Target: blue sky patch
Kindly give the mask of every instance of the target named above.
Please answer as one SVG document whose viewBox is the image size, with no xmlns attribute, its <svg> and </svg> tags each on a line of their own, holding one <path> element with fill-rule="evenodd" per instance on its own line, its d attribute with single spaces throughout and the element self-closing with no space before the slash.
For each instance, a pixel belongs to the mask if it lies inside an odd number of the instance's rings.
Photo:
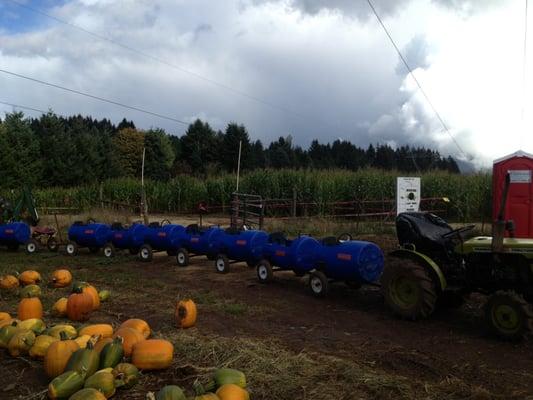
<svg viewBox="0 0 533 400">
<path fill-rule="evenodd" d="M 15 0 L 25 5 L 30 8 L 18 5 L 10 0 L 0 2 L 0 31 L 9 34 L 29 32 L 54 24 L 54 22 L 45 16 L 28 9 L 31 8 L 42 11 L 49 14 L 53 8 L 67 3 L 67 0 Z"/>
</svg>

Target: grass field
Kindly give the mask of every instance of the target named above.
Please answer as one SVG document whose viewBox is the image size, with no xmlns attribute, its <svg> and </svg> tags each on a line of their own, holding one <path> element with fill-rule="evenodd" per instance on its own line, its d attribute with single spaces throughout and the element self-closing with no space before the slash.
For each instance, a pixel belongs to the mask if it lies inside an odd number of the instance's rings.
<svg viewBox="0 0 533 400">
<path fill-rule="evenodd" d="M 171 383 L 182 385 L 191 396 L 193 382 L 207 379 L 214 367 L 231 366 L 246 372 L 253 399 L 505 399 L 525 399 L 533 394 L 533 348 L 530 341 L 516 345 L 498 342 L 486 335 L 481 326 L 479 306 L 475 301 L 464 309 L 436 315 L 433 320 L 415 323 L 394 319 L 383 306 L 379 292 L 372 288 L 354 292 L 339 284 L 327 300 L 317 300 L 306 293 L 305 282 L 290 273 L 282 273 L 272 285 L 258 285 L 253 270 L 236 264 L 228 275 L 216 274 L 211 263 L 203 258 L 195 259 L 190 267 L 178 269 L 173 258 L 158 256 L 151 264 L 144 264 L 129 256 L 121 255 L 111 260 L 85 253 L 73 259 L 59 254 L 42 253 L 33 257 L 1 250 L 0 255 L 0 274 L 32 268 L 40 271 L 45 281 L 56 267 L 68 266 L 76 279 L 91 282 L 99 289 L 111 289 L 112 297 L 90 318 L 92 323 L 107 322 L 116 326 L 128 318 L 144 318 L 152 326 L 154 336 L 171 340 L 175 347 L 175 357 L 172 367 L 165 371 L 143 374 L 141 382 L 131 390 L 117 392 L 116 399 L 144 399 L 147 392 Z M 14 374 L 0 374 L 1 399 L 44 399 L 47 382 L 40 362 L 26 358 L 14 359 L 1 352 L 0 369 Z M 175 328 L 173 315 L 176 299 L 192 297 L 200 307 L 197 327 L 184 331 Z M 43 306 L 49 311 L 54 301 L 68 293 L 68 289 L 52 289 L 43 286 Z M 2 292 L 0 311 L 16 312 L 17 294 Z M 374 237 L 385 249 L 393 245 L 393 237 Z M 61 321 L 46 313 L 45 320 L 49 325 Z"/>
</svg>

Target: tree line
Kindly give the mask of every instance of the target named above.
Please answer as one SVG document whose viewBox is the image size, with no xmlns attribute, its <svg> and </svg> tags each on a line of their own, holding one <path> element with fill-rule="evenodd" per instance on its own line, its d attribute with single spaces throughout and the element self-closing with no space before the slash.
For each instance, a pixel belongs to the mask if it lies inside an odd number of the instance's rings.
<svg viewBox="0 0 533 400">
<path fill-rule="evenodd" d="M 208 123 L 198 120 L 189 125 L 185 134 L 179 137 L 158 128 L 146 130 L 137 129 L 134 123 L 123 119 L 118 125 L 105 118 L 100 120 L 80 115 L 65 117 L 49 112 L 38 118 L 26 118 L 22 112 L 7 113 L 0 123 L 0 169 L 2 176 L 0 188 L 16 188 L 23 184 L 40 187 L 69 187 L 121 177 L 139 177 L 141 173 L 142 148 L 146 150 L 145 177 L 162 182 L 182 174 L 205 176 L 236 171 L 239 143 L 242 142 L 242 169 L 248 171 L 258 169 L 324 169 L 335 168 L 353 171 L 369 167 L 413 173 L 434 170 L 443 170 L 458 174 L 459 170 L 454 158 L 441 156 L 438 152 L 427 148 L 403 146 L 396 148 L 386 145 L 370 145 L 365 150 L 347 141 L 336 140 L 332 143 L 323 144 L 315 139 L 307 150 L 293 144 L 291 136 L 282 137 L 266 146 L 260 140 L 252 141 L 246 128 L 242 125 L 235 123 L 228 124 L 225 131 L 215 130 Z"/>
</svg>

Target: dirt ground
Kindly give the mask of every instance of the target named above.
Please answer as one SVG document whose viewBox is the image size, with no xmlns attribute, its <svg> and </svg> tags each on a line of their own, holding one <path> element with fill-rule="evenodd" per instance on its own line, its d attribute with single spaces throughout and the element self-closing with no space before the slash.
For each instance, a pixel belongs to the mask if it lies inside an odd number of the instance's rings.
<svg viewBox="0 0 533 400">
<path fill-rule="evenodd" d="M 315 299 L 308 293 L 305 278 L 299 278 L 290 272 L 277 273 L 274 283 L 263 285 L 257 282 L 255 271 L 244 264 L 234 264 L 228 275 L 215 274 L 212 262 L 202 257 L 191 259 L 191 266 L 184 268 L 177 267 L 173 258 L 158 255 L 151 264 L 145 264 L 132 257 L 121 256 L 110 265 L 97 256 L 84 254 L 75 259 L 58 256 L 44 255 L 24 260 L 7 258 L 0 252 L 0 263 L 18 265 L 31 263 L 44 271 L 59 263 L 67 263 L 76 277 L 89 281 L 98 287 L 111 289 L 114 293 L 114 299 L 96 314 L 99 320 L 114 322 L 132 317 L 146 319 L 155 332 L 169 332 L 172 328 L 171 310 L 176 299 L 191 296 L 199 305 L 198 329 L 203 337 L 245 338 L 258 342 L 274 342 L 279 349 L 297 355 L 303 352 L 317 357 L 321 355 L 356 362 L 383 373 L 399 377 L 412 386 L 417 398 L 431 399 L 444 398 L 454 399 L 467 398 L 450 388 L 450 396 L 432 393 L 433 385 L 467 385 L 471 388 L 468 398 L 491 399 L 533 399 L 533 341 L 529 339 L 517 344 L 501 342 L 489 335 L 484 328 L 481 309 L 484 299 L 476 295 L 461 308 L 438 311 L 429 321 L 410 322 L 397 319 L 385 308 L 378 288 L 370 287 L 354 290 L 340 283 L 334 285 L 327 299 Z M 5 353 L 0 353 L 0 399 L 45 398 L 46 378 L 34 360 L 12 359 Z M 378 242 L 386 252 L 395 246 L 394 238 L 387 236 L 364 237 Z M 15 311 L 16 300 L 8 297 L 2 300 L 0 310 Z M 368 394 L 330 398 L 383 398 L 378 395 Z M 119 393 L 116 398 L 143 398 Z M 314 399 L 313 395 L 303 395 L 299 398 Z M 261 394 L 255 398 L 270 398 Z M 45 307 L 54 300 L 49 299 Z"/>
</svg>

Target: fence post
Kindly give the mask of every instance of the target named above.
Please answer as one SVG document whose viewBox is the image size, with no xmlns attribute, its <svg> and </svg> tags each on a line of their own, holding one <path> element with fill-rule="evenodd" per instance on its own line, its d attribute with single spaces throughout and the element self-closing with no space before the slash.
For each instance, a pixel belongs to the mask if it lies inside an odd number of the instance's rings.
<svg viewBox="0 0 533 400">
<path fill-rule="evenodd" d="M 297 191 L 295 187 L 293 189 L 293 193 L 292 216 L 294 219 L 297 215 Z"/>
</svg>

